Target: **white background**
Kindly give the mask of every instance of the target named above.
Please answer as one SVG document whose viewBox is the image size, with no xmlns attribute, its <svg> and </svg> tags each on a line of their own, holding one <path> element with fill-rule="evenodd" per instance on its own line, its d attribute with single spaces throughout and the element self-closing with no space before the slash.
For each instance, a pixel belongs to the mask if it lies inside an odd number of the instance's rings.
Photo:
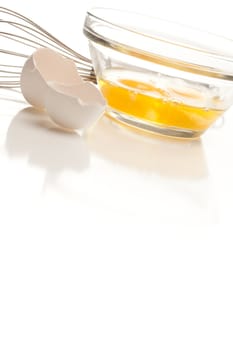
<svg viewBox="0 0 233 350">
<path fill-rule="evenodd" d="M 233 286 L 232 281 L 233 259 L 233 226 L 232 222 L 233 170 L 232 166 L 233 134 L 232 110 L 228 112 L 223 121 L 204 135 L 201 140 L 193 142 L 180 142 L 142 136 L 117 128 L 105 119 L 101 120 L 85 140 L 75 135 L 67 135 L 50 128 L 49 121 L 28 111 L 21 95 L 8 95 L 1 89 L 0 94 L 0 328 L 0 350 L 7 350 L 72 350 L 76 349 L 127 350 L 147 349 L 168 350 L 174 349 L 185 350 L 233 350 Z M 2 0 L 1 5 L 17 10 L 33 19 L 79 51 L 88 54 L 86 41 L 81 32 L 86 10 L 93 5 L 133 9 L 182 22 L 233 37 L 231 1 L 192 1 L 173 0 L 132 2 L 122 1 L 46 1 L 42 2 Z"/>
</svg>

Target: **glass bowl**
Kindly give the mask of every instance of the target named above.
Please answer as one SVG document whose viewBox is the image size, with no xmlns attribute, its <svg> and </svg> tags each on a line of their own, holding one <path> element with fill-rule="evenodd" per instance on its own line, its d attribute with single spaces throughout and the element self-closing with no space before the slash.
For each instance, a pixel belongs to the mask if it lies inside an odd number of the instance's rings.
<svg viewBox="0 0 233 350">
<path fill-rule="evenodd" d="M 152 132 L 170 136 L 191 138 L 198 137 L 212 125 L 233 103 L 233 41 L 213 34 L 175 23 L 140 14 L 118 10 L 102 8 L 95 8 L 88 11 L 84 25 L 84 33 L 89 40 L 89 46 L 98 84 L 107 102 L 107 114 L 117 120 L 132 126 Z"/>
</svg>

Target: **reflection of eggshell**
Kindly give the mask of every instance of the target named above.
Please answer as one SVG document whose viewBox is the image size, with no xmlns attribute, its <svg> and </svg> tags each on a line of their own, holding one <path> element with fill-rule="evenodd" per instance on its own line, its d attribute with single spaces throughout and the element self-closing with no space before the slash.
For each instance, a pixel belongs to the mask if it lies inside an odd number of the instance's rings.
<svg viewBox="0 0 233 350">
<path fill-rule="evenodd" d="M 25 98 L 29 103 L 38 108 L 43 109 L 44 107 L 44 103 L 48 88 L 47 81 L 54 81 L 58 83 L 67 84 L 79 84 L 82 80 L 78 73 L 74 62 L 64 57 L 58 53 L 50 49 L 46 48 L 41 48 L 36 51 L 26 62 L 23 68 L 21 75 L 21 90 Z"/>
<path fill-rule="evenodd" d="M 87 82 L 79 84 L 71 85 L 59 84 L 54 82 L 50 82 L 45 101 L 45 107 L 52 120 L 57 124 L 65 128 L 72 129 L 79 129 L 84 130 L 97 121 L 105 109 L 105 101 L 100 92 L 92 83 Z"/>
</svg>

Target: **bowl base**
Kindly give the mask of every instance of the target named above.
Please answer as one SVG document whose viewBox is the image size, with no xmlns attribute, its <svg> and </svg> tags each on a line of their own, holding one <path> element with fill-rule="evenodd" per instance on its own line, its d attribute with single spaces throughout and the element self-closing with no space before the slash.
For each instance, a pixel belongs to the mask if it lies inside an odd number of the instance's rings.
<svg viewBox="0 0 233 350">
<path fill-rule="evenodd" d="M 140 119 L 117 111 L 108 107 L 106 111 L 106 115 L 114 119 L 115 119 L 125 125 L 135 128 L 139 129 L 139 130 L 161 135 L 176 138 L 182 138 L 191 139 L 198 138 L 203 132 L 204 131 L 199 131 L 174 127 L 170 127 L 158 125 L 154 123 L 152 123 L 146 122 Z"/>
</svg>

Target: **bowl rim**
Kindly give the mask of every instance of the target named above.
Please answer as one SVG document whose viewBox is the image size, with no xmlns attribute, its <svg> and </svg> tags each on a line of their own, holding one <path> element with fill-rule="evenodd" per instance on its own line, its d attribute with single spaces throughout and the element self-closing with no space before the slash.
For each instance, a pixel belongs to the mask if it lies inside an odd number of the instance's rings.
<svg viewBox="0 0 233 350">
<path fill-rule="evenodd" d="M 140 55 L 140 58 L 144 59 L 173 68 L 210 77 L 229 81 L 233 81 L 233 40 L 224 36 L 177 22 L 145 14 L 127 10 L 103 7 L 93 7 L 87 10 L 86 17 L 83 30 L 85 35 L 91 40 L 98 42 L 104 45 L 135 56 Z M 200 35 L 200 34 L 208 36 L 214 39 L 223 41 L 232 45 L 232 55 L 224 54 L 217 50 L 217 48 L 214 50 L 198 47 L 198 45 L 189 45 L 176 40 L 170 40 L 163 37 L 160 33 L 156 34 L 156 30 L 152 36 L 142 31 L 136 30 L 129 26 L 121 25 L 115 21 L 110 21 L 102 14 L 110 11 L 119 15 L 120 14 L 139 17 L 157 22 L 182 28 Z M 182 58 L 176 59 L 155 53 L 150 50 L 143 50 L 136 45 L 128 45 L 119 40 L 113 40 L 109 36 L 101 34 L 94 30 L 89 20 L 94 20 L 104 25 L 110 26 L 111 28 L 119 30 L 123 33 L 128 33 L 133 35 L 137 38 L 149 41 L 152 43 L 159 42 L 165 45 L 192 53 L 197 55 L 201 58 L 205 57 L 209 59 L 217 61 L 220 63 L 227 63 L 232 65 L 232 69 L 217 69 L 208 65 L 192 63 Z"/>
</svg>

